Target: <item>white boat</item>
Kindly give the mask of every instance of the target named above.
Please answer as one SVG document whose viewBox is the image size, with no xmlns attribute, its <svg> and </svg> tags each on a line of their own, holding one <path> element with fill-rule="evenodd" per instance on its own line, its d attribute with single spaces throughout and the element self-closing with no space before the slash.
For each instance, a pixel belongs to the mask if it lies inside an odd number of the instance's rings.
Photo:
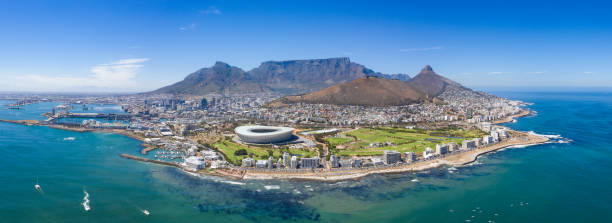
<svg viewBox="0 0 612 223">
<path fill-rule="evenodd" d="M 74 141 L 75 139 L 75 137 L 67 137 L 62 140 L 66 141 Z"/>
<path fill-rule="evenodd" d="M 42 189 L 38 182 L 38 176 L 36 182 L 35 186 L 34 186 L 37 191 L 42 193 Z"/>
<path fill-rule="evenodd" d="M 145 209 L 146 210 L 141 211 L 147 216 L 151 215 L 150 214 L 150 212 L 149 211 Z"/>
</svg>

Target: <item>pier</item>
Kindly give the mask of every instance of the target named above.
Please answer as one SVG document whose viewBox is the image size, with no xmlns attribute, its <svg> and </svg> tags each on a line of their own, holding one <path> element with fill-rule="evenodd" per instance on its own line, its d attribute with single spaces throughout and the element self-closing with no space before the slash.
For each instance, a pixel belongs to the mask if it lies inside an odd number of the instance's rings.
<svg viewBox="0 0 612 223">
<path fill-rule="evenodd" d="M 119 120 L 129 120 L 133 117 L 132 116 L 131 114 L 123 114 L 103 113 L 68 113 L 64 114 L 61 114 L 56 117 L 56 119 L 59 118 L 99 118 Z"/>
<path fill-rule="evenodd" d="M 120 154 L 120 156 L 124 158 L 138 161 L 151 163 L 170 166 L 176 167 L 189 172 L 196 173 L 196 171 L 194 171 L 190 170 L 179 164 L 171 162 L 156 160 L 146 158 L 127 154 Z"/>
</svg>

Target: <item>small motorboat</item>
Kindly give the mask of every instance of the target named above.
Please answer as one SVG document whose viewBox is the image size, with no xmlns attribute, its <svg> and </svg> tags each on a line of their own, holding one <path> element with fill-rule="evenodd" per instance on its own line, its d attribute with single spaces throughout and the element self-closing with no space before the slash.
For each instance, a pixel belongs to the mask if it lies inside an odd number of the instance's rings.
<svg viewBox="0 0 612 223">
<path fill-rule="evenodd" d="M 42 193 L 42 191 L 41 187 L 38 182 L 38 178 L 37 178 L 35 186 L 34 186 L 36 190 Z"/>
<path fill-rule="evenodd" d="M 149 211 L 145 209 L 146 210 L 142 210 L 143 213 L 147 216 L 151 215 L 150 214 L 150 212 Z"/>
</svg>

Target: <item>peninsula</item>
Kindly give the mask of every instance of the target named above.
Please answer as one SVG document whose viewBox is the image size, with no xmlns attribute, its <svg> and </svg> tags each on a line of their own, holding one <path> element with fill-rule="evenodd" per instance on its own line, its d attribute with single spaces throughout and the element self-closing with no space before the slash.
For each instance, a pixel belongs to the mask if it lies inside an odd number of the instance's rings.
<svg viewBox="0 0 612 223">
<path fill-rule="evenodd" d="M 469 89 L 434 72 L 433 67 L 427 66 L 412 78 L 403 74 L 390 75 L 378 73 L 352 62 L 347 58 L 271 62 L 266 62 L 256 69 L 247 72 L 219 61 L 212 68 L 204 68 L 190 75 L 182 81 L 155 91 L 139 94 L 104 96 L 51 96 L 45 95 L 5 98 L 15 100 L 9 109 L 18 109 L 41 100 L 62 102 L 44 114 L 46 120 L 0 120 L 17 124 L 38 125 L 78 132 L 95 131 L 118 133 L 142 141 L 144 146 L 139 155 L 121 154 L 124 158 L 176 167 L 195 174 L 212 175 L 241 179 L 294 179 L 328 181 L 355 179 L 374 174 L 418 171 L 443 165 L 458 166 L 473 162 L 480 155 L 510 147 L 546 143 L 547 137 L 512 130 L 499 124 L 530 114 L 524 102 L 516 101 Z M 88 107 L 96 104 L 119 106 L 121 111 L 101 113 L 91 112 Z"/>
</svg>

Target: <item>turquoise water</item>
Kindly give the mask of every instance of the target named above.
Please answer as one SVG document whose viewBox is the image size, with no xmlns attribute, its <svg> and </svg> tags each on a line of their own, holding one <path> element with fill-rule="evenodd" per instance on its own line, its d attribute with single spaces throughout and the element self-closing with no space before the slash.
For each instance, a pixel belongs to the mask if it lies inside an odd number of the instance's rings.
<svg viewBox="0 0 612 223">
<path fill-rule="evenodd" d="M 189 175 L 172 168 L 126 160 L 117 156 L 121 153 L 138 154 L 139 142 L 119 135 L 99 133 L 78 133 L 42 127 L 0 123 L 0 179 L 4 179 L 0 191 L 0 218 L 5 222 L 290 222 L 464 222 L 564 222 L 608 222 L 612 217 L 612 138 L 612 98 L 610 93 L 522 93 L 498 92 L 499 95 L 535 103 L 532 107 L 538 114 L 507 125 L 520 130 L 531 130 L 543 134 L 557 135 L 570 143 L 555 143 L 505 150 L 479 158 L 477 164 L 450 171 L 446 167 L 423 172 L 386 175 L 373 175 L 360 180 L 331 183 L 296 181 L 228 181 L 217 178 L 201 178 Z M 90 194 L 91 210 L 86 213 L 81 206 L 84 189 Z M 37 176 L 45 194 L 38 193 L 33 187 Z M 0 113 L 0 118 L 17 116 L 4 109 Z M 144 216 L 138 208 L 150 210 L 151 216 Z M 75 141 L 64 141 L 65 137 L 75 137 Z"/>
</svg>

